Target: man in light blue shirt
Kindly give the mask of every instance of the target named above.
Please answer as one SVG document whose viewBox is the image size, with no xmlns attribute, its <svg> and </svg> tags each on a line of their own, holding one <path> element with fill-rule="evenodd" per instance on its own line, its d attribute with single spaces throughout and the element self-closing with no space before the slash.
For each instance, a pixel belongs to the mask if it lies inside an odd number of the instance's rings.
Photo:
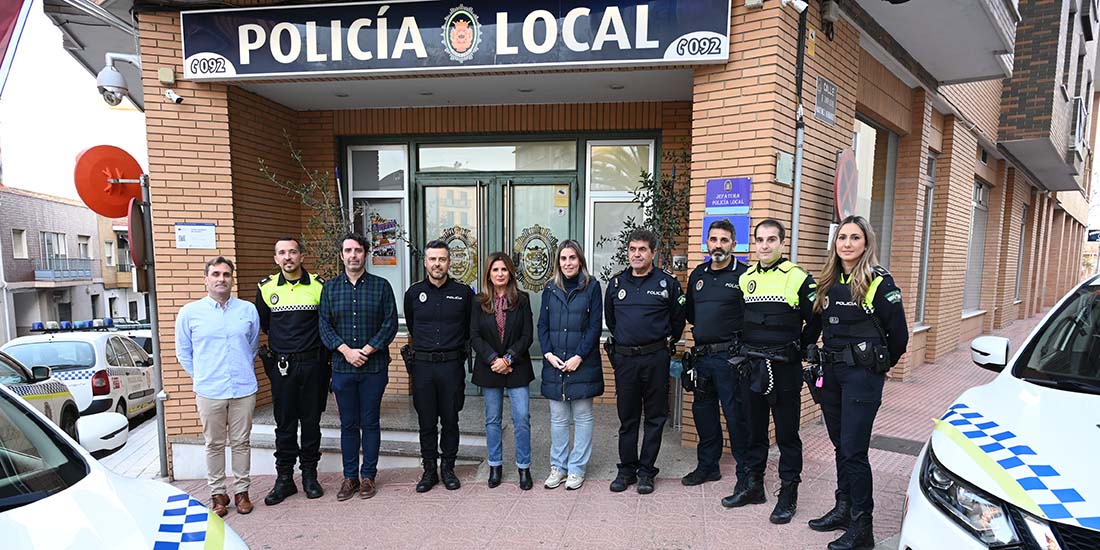
<svg viewBox="0 0 1100 550">
<path fill-rule="evenodd" d="M 231 296 L 234 264 L 221 255 L 205 263 L 204 280 L 209 296 L 183 306 L 177 317 L 175 328 L 176 355 L 182 367 L 192 378 L 205 441 L 208 479 L 212 497 L 212 510 L 220 516 L 228 514 L 229 497 L 226 490 L 224 450 L 227 438 L 231 449 L 235 506 L 242 515 L 251 512 L 252 506 L 248 493 L 250 481 L 250 436 L 258 386 L 254 371 L 260 328 L 259 316 L 254 305 Z"/>
</svg>

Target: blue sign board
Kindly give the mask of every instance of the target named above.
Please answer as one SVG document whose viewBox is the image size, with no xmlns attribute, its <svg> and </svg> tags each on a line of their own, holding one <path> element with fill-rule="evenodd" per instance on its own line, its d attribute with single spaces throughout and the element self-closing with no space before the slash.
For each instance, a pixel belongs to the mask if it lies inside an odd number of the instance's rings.
<svg viewBox="0 0 1100 550">
<path fill-rule="evenodd" d="M 416 0 L 186 11 L 181 13 L 184 77 L 193 80 L 219 80 L 370 73 L 453 72 L 481 69 L 508 69 L 576 66 L 675 65 L 729 61 L 730 0 L 478 0 Z"/>
<path fill-rule="evenodd" d="M 722 178 L 707 180 L 706 184 L 705 207 L 709 212 L 717 208 L 748 208 L 751 200 L 751 179 L 746 177 L 739 178 Z"/>
</svg>

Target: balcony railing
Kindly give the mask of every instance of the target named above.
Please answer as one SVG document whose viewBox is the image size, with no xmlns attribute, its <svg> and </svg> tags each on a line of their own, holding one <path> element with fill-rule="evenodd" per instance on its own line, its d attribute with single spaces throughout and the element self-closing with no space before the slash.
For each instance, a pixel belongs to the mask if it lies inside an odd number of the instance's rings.
<svg viewBox="0 0 1100 550">
<path fill-rule="evenodd" d="M 1089 116 L 1087 104 L 1085 98 L 1081 96 L 1076 96 L 1073 101 L 1074 124 L 1072 137 L 1071 148 L 1083 157 L 1088 141 L 1088 126 Z"/>
<path fill-rule="evenodd" d="M 36 260 L 35 271 L 35 279 L 39 281 L 59 281 L 92 280 L 92 269 L 94 260 L 90 259 L 59 257 L 51 257 Z"/>
<path fill-rule="evenodd" d="M 117 271 L 120 273 L 127 273 L 131 272 L 133 268 L 132 264 L 126 263 L 128 264 L 117 264 Z"/>
</svg>

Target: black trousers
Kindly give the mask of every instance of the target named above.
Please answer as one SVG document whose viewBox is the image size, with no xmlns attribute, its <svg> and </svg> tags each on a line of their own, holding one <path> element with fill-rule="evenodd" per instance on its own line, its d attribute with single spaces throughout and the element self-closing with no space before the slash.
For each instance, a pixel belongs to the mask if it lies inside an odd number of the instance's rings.
<svg viewBox="0 0 1100 550">
<path fill-rule="evenodd" d="M 877 374 L 864 367 L 828 364 L 824 366 L 824 379 L 820 400 L 826 426 L 835 450 L 838 496 L 851 498 L 853 512 L 870 512 L 874 509 L 872 472 L 868 458 L 868 450 L 874 421 L 881 403 L 885 374 Z"/>
<path fill-rule="evenodd" d="M 739 480 L 748 473 L 746 454 L 748 443 L 747 413 L 741 387 L 741 377 L 728 362 L 728 353 L 716 353 L 697 358 L 695 365 L 697 376 L 708 380 L 705 387 L 694 392 L 692 411 L 699 438 L 697 449 L 698 465 L 702 471 L 718 471 L 724 441 L 719 409 L 725 418 L 732 454 L 736 462 L 736 473 Z"/>
<path fill-rule="evenodd" d="M 769 416 L 774 420 L 777 445 L 781 454 L 778 468 L 780 480 L 786 482 L 799 482 L 803 464 L 802 445 L 799 435 L 801 404 L 801 365 L 794 363 L 784 364 L 772 363 L 775 385 L 773 391 L 776 395 L 775 404 L 770 404 L 766 396 L 752 391 L 744 384 L 742 393 L 745 398 L 749 431 L 749 441 L 746 455 L 748 472 L 763 475 L 766 467 L 769 444 Z"/>
<path fill-rule="evenodd" d="M 321 455 L 320 450 L 321 435 L 320 418 L 326 402 L 330 375 L 329 368 L 323 364 L 319 356 L 292 357 L 288 362 L 287 376 L 282 376 L 275 365 L 264 369 L 271 383 L 275 422 L 276 449 L 274 453 L 276 470 L 279 475 L 292 475 L 295 462 L 299 461 L 302 472 L 316 472 Z M 301 445 L 298 440 L 299 424 L 301 428 Z"/>
<path fill-rule="evenodd" d="M 631 475 L 636 474 L 655 477 L 660 470 L 654 466 L 661 447 L 663 430 L 668 414 L 669 362 L 670 358 L 667 349 L 650 354 L 638 356 L 626 356 L 615 353 L 614 368 L 617 395 L 616 402 L 620 423 L 618 472 Z M 640 454 L 638 446 L 639 428 L 644 411 L 644 431 Z"/>
<path fill-rule="evenodd" d="M 465 378 L 464 362 L 457 360 L 445 362 L 435 363 L 424 361 L 413 361 L 411 372 L 412 378 L 413 403 L 418 416 L 421 456 L 426 461 L 435 461 L 441 457 L 444 463 L 453 464 L 457 456 L 459 445 L 459 413 L 464 404 Z"/>
</svg>

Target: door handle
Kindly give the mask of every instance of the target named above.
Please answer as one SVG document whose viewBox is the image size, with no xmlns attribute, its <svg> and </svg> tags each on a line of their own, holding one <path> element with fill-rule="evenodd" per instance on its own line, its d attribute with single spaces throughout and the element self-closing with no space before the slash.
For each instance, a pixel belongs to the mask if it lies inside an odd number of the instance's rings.
<svg viewBox="0 0 1100 550">
<path fill-rule="evenodd" d="M 477 262 L 478 268 L 476 271 L 480 272 L 483 267 L 481 263 L 485 261 L 484 237 L 484 222 L 486 217 L 485 208 L 485 194 L 483 190 L 484 182 L 480 179 L 476 181 L 475 206 L 475 217 L 477 226 L 475 229 L 475 237 L 477 241 L 476 251 L 478 260 Z M 475 284 L 480 284 L 480 273 L 475 273 Z"/>
<path fill-rule="evenodd" d="M 506 210 L 505 215 L 506 224 L 505 231 L 505 238 L 504 242 L 506 250 L 511 248 L 511 245 L 514 238 L 514 194 L 513 179 L 507 179 L 505 186 L 505 200 L 504 202 Z"/>
</svg>

